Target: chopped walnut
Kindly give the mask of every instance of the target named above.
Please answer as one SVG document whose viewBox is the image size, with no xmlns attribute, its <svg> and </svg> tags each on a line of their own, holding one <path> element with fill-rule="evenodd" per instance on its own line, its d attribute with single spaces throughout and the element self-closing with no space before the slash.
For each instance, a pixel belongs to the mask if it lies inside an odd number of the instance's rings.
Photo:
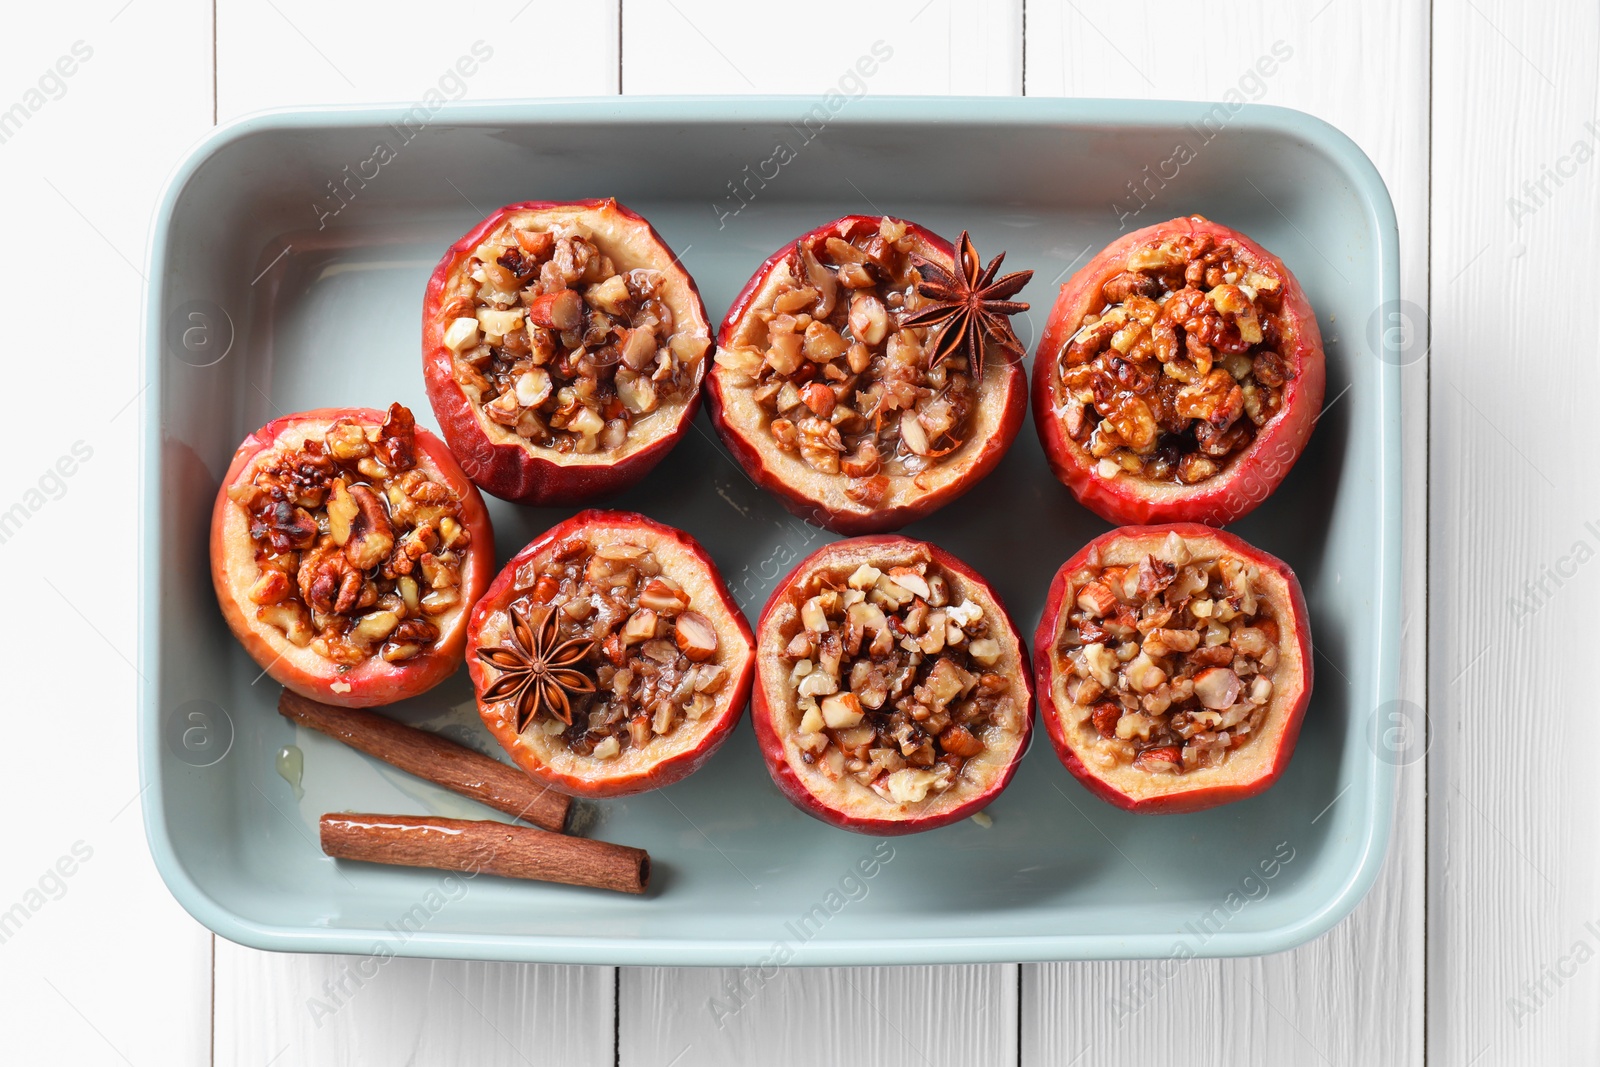
<svg viewBox="0 0 1600 1067">
<path fill-rule="evenodd" d="M 410 411 L 395 403 L 381 426 L 341 417 L 320 434 L 308 434 L 298 446 L 270 452 L 257 463 L 252 480 L 229 488 L 229 498 L 248 512 L 259 576 L 246 595 L 257 607 L 257 618 L 282 630 L 292 644 L 309 647 L 342 666 L 355 666 L 376 655 L 392 663 L 413 658 L 437 640 L 441 633 L 434 619 L 460 604 L 460 570 L 471 536 L 461 523 L 461 503 L 452 490 L 415 466 L 414 424 Z"/>
<path fill-rule="evenodd" d="M 685 403 L 698 388 L 698 369 L 710 341 L 695 324 L 678 323 L 664 295 L 662 273 L 648 268 L 622 269 L 595 240 L 568 222 L 545 227 L 535 216 L 514 216 L 483 240 L 453 282 L 442 307 L 444 344 L 451 350 L 455 379 L 488 419 L 534 444 L 564 453 L 590 453 L 622 447 L 632 430 L 661 408 Z"/>
<path fill-rule="evenodd" d="M 934 564 L 924 562 L 882 570 L 866 563 L 847 573 L 819 573 L 798 589 L 798 618 L 783 651 L 800 718 L 795 739 L 804 760 L 835 781 L 847 776 L 893 803 L 915 803 L 948 790 L 961 781 L 966 764 L 1023 727 L 1008 680 L 995 672 L 1004 655 L 984 607 L 960 594 L 961 587 Z"/>
<path fill-rule="evenodd" d="M 756 347 L 732 347 L 719 353 L 717 363 L 746 381 L 767 418 L 769 431 L 779 448 L 796 454 L 821 474 L 845 476 L 850 498 L 874 507 L 892 476 L 916 476 L 962 444 L 978 396 L 964 357 L 958 354 L 930 369 L 927 356 L 931 329 L 899 327 L 899 320 L 928 302 L 915 290 L 921 276 L 908 257 L 919 246 L 904 222 L 884 217 L 876 230 L 863 231 L 846 240 L 833 235 L 801 242 L 785 265 L 786 275 L 767 306 L 752 311 L 766 335 Z"/>
<path fill-rule="evenodd" d="M 1281 304 L 1283 281 L 1272 267 L 1251 268 L 1235 242 L 1201 234 L 1165 238 L 1129 254 L 1126 269 L 1103 283 L 1094 306 L 1068 344 L 1052 382 L 1056 409 L 1069 436 L 1096 459 L 1099 476 L 1111 479 L 1126 474 L 1155 481 L 1192 485 L 1214 476 L 1253 441 L 1257 430 L 1279 411 L 1292 370 L 1279 350 L 1286 341 Z"/>
<path fill-rule="evenodd" d="M 1076 719 L 1102 767 L 1126 765 L 1152 773 L 1180 773 L 1219 764 L 1260 732 L 1274 690 L 1272 677 L 1278 662 L 1279 628 L 1261 594 L 1258 569 L 1233 557 L 1191 558 L 1182 539 L 1171 533 L 1159 549 L 1126 566 L 1090 566 L 1070 577 L 1076 594 L 1056 644 L 1055 655 L 1067 668 L 1068 717 Z"/>
<path fill-rule="evenodd" d="M 539 711 L 525 728 L 558 740 L 574 754 L 605 759 L 618 757 L 712 714 L 731 673 L 713 623 L 695 607 L 683 585 L 665 572 L 659 559 L 648 547 L 623 539 L 595 541 L 576 535 L 556 547 L 548 556 L 522 565 L 514 575 L 515 598 L 508 604 L 537 619 L 553 607 L 559 620 L 552 647 L 577 638 L 590 644 L 586 656 L 574 667 L 596 680 L 595 693 L 572 693 L 570 726 L 546 708 Z M 503 611 L 501 624 L 509 628 L 509 619 Z"/>
</svg>

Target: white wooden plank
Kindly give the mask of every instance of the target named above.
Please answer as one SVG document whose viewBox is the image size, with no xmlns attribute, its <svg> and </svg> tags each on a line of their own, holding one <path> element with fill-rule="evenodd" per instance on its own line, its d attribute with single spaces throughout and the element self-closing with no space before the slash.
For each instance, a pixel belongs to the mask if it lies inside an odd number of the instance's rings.
<svg viewBox="0 0 1600 1067">
<path fill-rule="evenodd" d="M 753 5 L 741 0 L 645 0 L 623 4 L 624 91 L 628 93 L 840 93 L 848 97 L 866 94 L 1017 94 L 1021 85 L 1021 0 L 896 0 L 868 5 L 850 0 L 827 0 L 802 6 Z"/>
<path fill-rule="evenodd" d="M 1600 13 L 1593 6 L 1470 0 L 1435 6 L 1433 320 L 1435 324 L 1432 585 L 1436 604 L 1430 680 L 1438 737 L 1430 773 L 1429 1054 L 1444 1064 L 1600 1063 L 1600 965 L 1592 961 L 1600 945 L 1600 864 L 1592 844 L 1592 765 L 1586 747 L 1594 700 L 1583 665 L 1592 661 L 1593 600 L 1600 591 L 1600 574 L 1589 561 L 1600 547 L 1599 476 L 1591 462 L 1590 395 L 1600 384 L 1596 340 L 1580 281 L 1573 301 L 1549 298 L 1555 282 L 1586 277 L 1600 230 L 1597 196 L 1595 94 Z"/>
<path fill-rule="evenodd" d="M 197 1064 L 209 1062 L 210 935 L 179 908 L 154 871 L 140 825 L 134 727 L 134 518 L 137 512 L 138 361 L 143 253 L 152 204 L 169 168 L 211 122 L 211 12 L 204 0 L 125 7 L 123 0 L 79 5 L 28 5 L 9 10 L 0 48 L 0 191 L 8 208 L 0 217 L 0 318 L 13 325 L 6 363 L 15 376 L 5 431 L 8 460 L 0 474 L 0 544 L 14 594 L 32 610 L 8 621 L 5 805 L 10 814 L 0 866 L 0 996 L 8 1063 Z M 67 325 L 53 340 L 29 340 L 28 322 Z"/>
<path fill-rule="evenodd" d="M 611 968 L 495 964 L 376 956 L 279 955 L 253 951 L 218 938 L 215 1064 L 219 1067 L 258 1067 L 269 1062 L 313 1067 L 365 1067 L 382 1064 L 469 1064 L 478 1067 L 548 1064 L 563 1067 L 608 1067 L 614 1060 L 615 971 Z"/>
<path fill-rule="evenodd" d="M 446 101 L 615 94 L 618 86 L 617 8 L 613 3 L 574 4 L 551 0 L 490 0 L 463 8 L 417 0 L 389 3 L 357 13 L 314 0 L 219 0 L 217 7 L 218 114 L 223 121 L 263 108 L 390 102 Z"/>
<path fill-rule="evenodd" d="M 694 1064 L 963 1064 L 1015 1063 L 1016 1053 L 1016 967 L 1007 966 L 781 970 L 769 981 L 756 982 L 736 969 L 622 969 L 619 1052 L 623 1065 Z M 623 4 L 624 91 L 632 93 L 894 93 L 1009 94 L 1021 86 L 1021 4 L 950 0 L 905 0 L 873 5 L 831 0 L 798 8 L 774 8 L 717 0 L 665 0 Z M 731 1015 L 711 1002 L 740 979 L 762 988 Z"/>
<path fill-rule="evenodd" d="M 614 1054 L 614 969 L 388 959 L 380 966 L 368 958 L 284 955 L 258 952 L 218 940 L 216 973 L 216 1062 L 256 1066 L 282 1053 L 281 1063 L 356 1064 L 412 1062 L 610 1064 Z M 218 98 L 221 120 L 272 107 L 423 101 L 431 91 L 450 101 L 614 93 L 618 83 L 616 6 L 573 5 L 541 0 L 507 0 L 475 6 L 470 13 L 410 0 L 358 18 L 310 0 L 220 0 L 217 13 Z"/>
<path fill-rule="evenodd" d="M 936 966 L 928 967 L 800 969 L 724 969 L 622 968 L 620 987 L 619 1063 L 626 1067 L 663 1067 L 668 1064 L 760 1064 L 764 1067 L 831 1067 L 849 1063 L 888 1067 L 985 1067 L 1017 1063 L 1016 966 Z"/>
<path fill-rule="evenodd" d="M 1421 761 L 1402 767 L 1395 833 L 1384 872 L 1368 899 L 1334 932 L 1298 950 L 1262 959 L 1189 963 L 1168 979 L 1155 962 L 1025 966 L 1022 977 L 1023 1063 L 1103 1065 L 1193 1062 L 1421 1063 L 1423 1038 L 1424 769 Z M 1152 0 L 1030 0 L 1027 12 L 1027 92 L 1031 94 L 1220 100 L 1231 91 L 1246 99 L 1298 108 L 1333 122 L 1360 143 L 1385 176 L 1401 222 L 1403 299 L 1427 306 L 1428 4 L 1415 0 L 1396 5 L 1377 0 L 1341 0 L 1304 6 L 1256 2 L 1179 11 Z M 1427 416 L 1425 336 L 1417 336 L 1417 359 L 1403 370 L 1405 474 L 1407 486 L 1402 697 L 1423 705 L 1426 626 L 1426 496 Z M 1129 986 L 1154 990 L 1128 1004 Z M 1256 66 L 1280 42 L 1276 63 Z"/>
</svg>

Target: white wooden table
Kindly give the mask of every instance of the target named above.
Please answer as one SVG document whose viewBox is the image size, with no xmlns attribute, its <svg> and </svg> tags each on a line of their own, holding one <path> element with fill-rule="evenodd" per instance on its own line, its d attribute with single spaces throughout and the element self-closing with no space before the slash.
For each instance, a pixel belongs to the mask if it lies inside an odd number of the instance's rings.
<svg viewBox="0 0 1600 1067">
<path fill-rule="evenodd" d="M 1251 0 L 1207 6 L 1146 0 L 832 0 L 786 5 L 679 0 L 587 4 L 516 0 L 449 5 L 409 0 L 357 10 L 314 0 L 99 0 L 8 9 L 0 44 L 0 317 L 10 327 L 0 543 L 19 609 L 7 612 L 6 827 L 0 882 L 0 1060 L 22 1064 L 630 1064 L 1420 1064 L 1600 1063 L 1600 908 L 1590 812 L 1590 694 L 1582 693 L 1600 524 L 1588 386 L 1597 383 L 1591 283 L 1600 233 L 1596 106 L 1600 9 L 1545 0 Z M 1407 513 L 1403 696 L 1431 713 L 1432 751 L 1401 769 L 1397 827 L 1382 879 L 1352 917 L 1323 939 L 1275 958 L 1191 963 L 1130 1013 L 1117 1001 L 1151 974 L 1147 963 L 787 971 L 720 1027 L 707 1006 L 730 972 L 393 961 L 362 981 L 345 958 L 269 955 L 217 940 L 180 910 L 157 878 L 140 832 L 133 736 L 135 421 L 142 254 L 157 188 L 184 150 L 218 121 L 271 106 L 416 100 L 480 37 L 497 50 L 465 89 L 469 99 L 618 93 L 823 93 L 877 40 L 893 47 L 869 92 L 1255 99 L 1310 111 L 1346 130 L 1373 157 L 1392 191 L 1402 228 L 1403 294 L 1416 310 L 1404 371 Z M 1291 52 L 1269 78 L 1254 73 L 1261 54 Z"/>
</svg>

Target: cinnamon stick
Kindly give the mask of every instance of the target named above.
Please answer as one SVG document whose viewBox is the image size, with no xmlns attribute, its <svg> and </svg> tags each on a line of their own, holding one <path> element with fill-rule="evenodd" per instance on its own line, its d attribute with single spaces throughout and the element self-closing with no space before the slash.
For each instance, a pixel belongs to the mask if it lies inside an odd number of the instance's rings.
<svg viewBox="0 0 1600 1067">
<path fill-rule="evenodd" d="M 321 849 L 335 858 L 395 865 L 471 872 L 605 889 L 634 894 L 643 893 L 648 885 L 650 862 L 645 850 L 600 841 L 496 822 L 459 820 L 425 816 L 331 813 L 320 818 Z"/>
<path fill-rule="evenodd" d="M 314 701 L 285 689 L 279 699 L 279 712 L 288 719 L 322 733 L 411 774 L 554 832 L 565 828 L 572 798 L 536 783 L 518 770 L 442 737 L 365 710 L 337 707 Z"/>
</svg>

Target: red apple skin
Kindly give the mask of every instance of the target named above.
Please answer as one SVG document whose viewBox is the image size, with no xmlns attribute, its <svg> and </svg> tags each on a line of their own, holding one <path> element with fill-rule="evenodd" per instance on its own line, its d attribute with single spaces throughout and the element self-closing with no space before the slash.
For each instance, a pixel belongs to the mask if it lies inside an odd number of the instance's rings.
<svg viewBox="0 0 1600 1067">
<path fill-rule="evenodd" d="M 485 687 L 483 668 L 475 653 L 484 621 L 517 598 L 513 583 L 517 569 L 565 539 L 598 525 L 642 531 L 654 545 L 677 545 L 704 565 L 708 584 L 719 600 L 727 618 L 714 620 L 720 641 L 729 640 L 729 624 L 744 646 L 743 664 L 730 666 L 727 703 L 692 749 L 635 772 L 602 776 L 565 774 L 539 759 L 519 742 L 513 723 L 478 700 L 478 708 L 486 726 L 527 775 L 557 791 L 577 797 L 610 798 L 648 791 L 678 782 L 703 766 L 733 732 L 747 705 L 754 672 L 754 643 L 751 629 L 707 551 L 689 534 L 634 512 L 589 508 L 562 522 L 528 544 L 506 563 L 475 607 L 467 631 L 468 669 L 476 695 Z"/>
<path fill-rule="evenodd" d="M 837 828 L 873 836 L 899 836 L 939 828 L 968 818 L 994 801 L 1009 784 L 1032 740 L 1034 681 L 1026 669 L 1019 671 L 1025 692 L 1021 732 L 1009 764 L 991 787 L 947 812 L 923 819 L 885 819 L 848 815 L 827 804 L 806 788 L 789 764 L 765 686 L 758 684 L 753 687 L 751 704 L 752 722 L 760 751 L 775 785 L 792 804 L 812 817 Z M 988 582 L 963 562 L 937 546 L 896 535 L 870 535 L 852 539 L 849 544 L 893 546 L 920 544 L 930 551 L 935 562 L 984 592 L 1016 638 L 1023 666 L 1027 661 L 1027 649 L 1009 612 Z M 781 603 L 790 584 L 821 555 L 845 541 L 821 548 L 796 565 L 777 585 L 757 624 L 757 633 L 763 633 L 775 607 Z"/>
<path fill-rule="evenodd" d="M 246 437 L 237 450 L 215 499 L 209 542 L 213 583 L 223 615 L 236 638 L 274 680 L 299 695 L 335 706 L 363 708 L 388 704 L 424 693 L 455 672 L 463 660 L 470 608 L 489 583 L 493 567 L 493 530 L 481 497 L 441 439 L 419 426 L 415 430 L 418 467 L 447 485 L 461 500 L 463 526 L 472 536 L 461 569 L 461 605 L 448 618 L 432 650 L 393 665 L 376 656 L 341 674 L 333 663 L 308 650 L 282 651 L 288 644 L 274 626 L 257 620 L 243 589 L 235 589 L 228 574 L 229 561 L 242 551 L 253 567 L 254 546 L 236 522 L 246 512 L 228 497 L 228 489 L 252 473 L 251 461 L 273 447 L 279 437 L 300 423 L 351 418 L 381 426 L 386 413 L 366 408 L 324 408 L 290 415 L 273 421 Z M 336 682 L 351 687 L 347 693 L 331 689 Z"/>
<path fill-rule="evenodd" d="M 1167 814 L 1195 812 L 1260 794 L 1277 782 L 1291 759 L 1311 697 L 1314 673 L 1308 611 L 1299 581 L 1287 564 L 1229 533 L 1198 523 L 1120 527 L 1096 538 L 1063 564 L 1049 586 L 1044 612 L 1035 634 L 1035 671 L 1040 713 L 1058 758 L 1086 789 L 1113 806 L 1139 814 Z M 1274 759 L 1266 773 L 1249 779 L 1178 789 L 1184 777 L 1176 775 L 1172 792 L 1143 799 L 1133 798 L 1102 778 L 1099 772 L 1086 764 L 1069 741 L 1053 692 L 1053 668 L 1051 653 L 1068 591 L 1070 575 L 1084 566 L 1094 551 L 1114 542 L 1129 539 L 1149 539 L 1152 545 L 1162 542 L 1171 531 L 1187 541 L 1207 541 L 1259 567 L 1263 575 L 1277 575 L 1286 585 L 1288 605 L 1274 601 L 1280 613 L 1287 610 L 1295 622 L 1289 633 L 1280 626 L 1280 648 L 1286 638 L 1294 646 L 1301 668 L 1299 689 L 1285 709 L 1277 692 L 1272 699 L 1282 723 L 1276 734 Z M 1258 737 L 1252 744 L 1260 744 L 1266 737 Z"/>
<path fill-rule="evenodd" d="M 752 480 L 775 495 L 788 512 L 846 537 L 895 530 L 934 512 L 969 491 L 999 464 L 1018 434 L 1026 414 L 1027 377 L 1022 365 L 994 357 L 986 361 L 985 379 L 990 377 L 989 365 L 1001 367 L 1003 416 L 965 476 L 905 504 L 864 513 L 830 510 L 798 491 L 769 468 L 752 442 L 726 420 L 724 391 L 735 388 L 725 382 L 726 374 L 714 364 L 706 376 L 705 389 L 709 417 L 725 445 Z M 850 215 L 807 232 L 773 253 L 738 294 L 718 330 L 718 346 L 727 345 L 753 301 L 771 275 L 802 243 L 833 236 L 847 241 L 864 230 L 877 231 L 881 216 Z M 919 225 L 907 222 L 908 229 L 940 254 L 946 267 L 955 263 L 952 243 Z"/>
<path fill-rule="evenodd" d="M 690 312 L 709 334 L 709 319 L 695 283 L 648 221 L 611 199 L 587 199 L 567 202 L 529 201 L 510 204 L 495 211 L 449 248 L 428 280 L 421 323 L 425 390 L 444 437 L 472 481 L 495 497 L 530 506 L 577 504 L 622 491 L 636 484 L 667 455 L 690 425 L 701 404 L 698 383 L 681 409 L 673 430 L 648 445 L 609 464 L 564 464 L 512 441 L 494 441 L 484 432 L 472 404 L 452 374 L 452 351 L 444 345 L 444 326 L 439 312 L 451 274 L 507 217 L 527 212 L 583 212 L 600 227 L 644 234 L 659 250 L 662 271 L 678 274 L 692 297 Z M 698 372 L 702 378 L 716 351 L 710 346 L 702 358 Z"/>
<path fill-rule="evenodd" d="M 1238 231 L 1197 216 L 1175 219 L 1126 234 L 1108 246 L 1064 284 L 1037 347 L 1032 382 L 1034 425 L 1053 473 L 1082 504 L 1112 524 L 1196 522 L 1222 527 L 1250 512 L 1277 488 L 1304 450 L 1322 406 L 1326 384 L 1324 349 L 1316 317 L 1299 282 L 1278 257 Z M 1185 234 L 1209 234 L 1219 241 L 1235 241 L 1246 257 L 1273 268 L 1284 280 L 1282 307 L 1287 330 L 1282 353 L 1296 372 L 1285 388 L 1284 404 L 1226 470 L 1196 486 L 1160 486 L 1126 477 L 1105 480 L 1095 472 L 1096 460 L 1068 436 L 1051 402 L 1052 380 L 1065 349 L 1096 302 L 1103 284 L 1120 271 L 1128 255 L 1142 245 Z"/>
</svg>

